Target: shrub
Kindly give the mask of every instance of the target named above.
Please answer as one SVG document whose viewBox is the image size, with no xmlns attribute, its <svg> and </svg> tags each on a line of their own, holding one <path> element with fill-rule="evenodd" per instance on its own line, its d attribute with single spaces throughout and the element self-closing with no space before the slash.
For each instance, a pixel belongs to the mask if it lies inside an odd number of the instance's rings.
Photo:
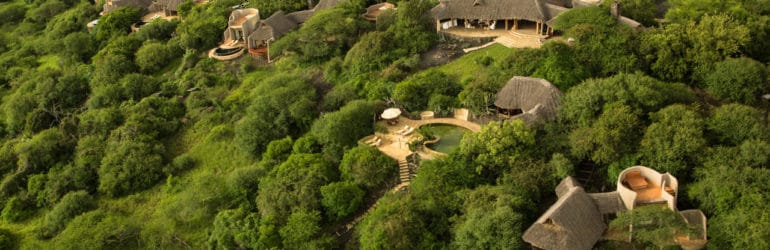
<svg viewBox="0 0 770 250">
<path fill-rule="evenodd" d="M 14 234 L 9 231 L 5 229 L 0 229 L 0 249 L 16 249 L 17 247 L 17 238 Z"/>
<path fill-rule="evenodd" d="M 33 212 L 32 208 L 33 206 L 32 202 L 25 201 L 20 199 L 17 195 L 6 200 L 5 205 L 2 211 L 1 216 L 5 221 L 13 222 L 17 222 L 22 220 L 26 218 Z"/>
<path fill-rule="evenodd" d="M 0 25 L 7 24 L 15 23 L 21 21 L 24 17 L 27 10 L 26 4 L 18 3 L 14 3 L 3 5 L 5 6 L 0 7 Z"/>
<path fill-rule="evenodd" d="M 164 166 L 163 172 L 168 175 L 171 175 L 180 173 L 183 171 L 191 169 L 195 167 L 196 163 L 195 159 L 190 156 L 186 152 L 174 158 L 172 162 L 165 167 Z"/>
<path fill-rule="evenodd" d="M 136 65 L 138 65 L 142 72 L 151 73 L 157 72 L 159 70 L 169 63 L 173 58 L 175 56 L 166 45 L 158 42 L 150 42 L 144 44 L 136 53 L 136 60 L 135 58 Z"/>
<path fill-rule="evenodd" d="M 53 209 L 44 217 L 43 224 L 37 231 L 37 237 L 45 239 L 50 238 L 54 236 L 64 229 L 68 222 L 73 218 L 91 209 L 95 206 L 95 202 L 91 196 L 85 191 L 79 191 L 75 192 L 71 192 L 62 197 L 61 201 L 53 207 Z"/>
</svg>

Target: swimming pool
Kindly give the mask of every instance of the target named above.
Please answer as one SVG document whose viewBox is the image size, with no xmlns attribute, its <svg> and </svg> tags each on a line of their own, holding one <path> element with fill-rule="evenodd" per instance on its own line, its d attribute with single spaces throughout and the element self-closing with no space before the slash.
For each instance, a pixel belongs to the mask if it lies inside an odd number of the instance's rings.
<svg viewBox="0 0 770 250">
<path fill-rule="evenodd" d="M 469 130 L 461 127 L 451 125 L 438 124 L 434 124 L 430 125 L 424 125 L 429 126 L 428 130 L 441 139 L 438 142 L 431 144 L 426 145 L 431 149 L 443 153 L 448 154 L 457 149 L 460 145 L 462 138 L 465 133 L 469 132 Z"/>
</svg>

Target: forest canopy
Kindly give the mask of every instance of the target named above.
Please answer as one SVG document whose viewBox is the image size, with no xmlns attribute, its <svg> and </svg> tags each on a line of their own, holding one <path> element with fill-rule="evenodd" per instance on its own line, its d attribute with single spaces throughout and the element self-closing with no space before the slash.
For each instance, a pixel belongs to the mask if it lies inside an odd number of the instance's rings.
<svg viewBox="0 0 770 250">
<path fill-rule="evenodd" d="M 702 209 L 708 220 L 708 249 L 770 249 L 770 189 L 770 131 L 767 118 L 770 105 L 770 4 L 762 0 L 620 0 L 621 14 L 642 24 L 630 27 L 611 15 L 609 1 L 597 6 L 568 9 L 544 24 L 552 36 L 538 38 L 535 48 L 511 48 L 482 39 L 459 39 L 446 33 L 432 15 L 439 0 L 389 1 L 397 8 L 384 10 L 374 23 L 362 18 L 368 7 L 383 2 L 371 0 L 253 0 L 181 1 L 175 10 L 157 8 L 168 1 L 151 1 L 153 6 L 119 6 L 104 12 L 104 1 L 58 0 L 0 0 L 0 249 L 149 249 L 444 249 L 529 249 L 521 235 L 559 198 L 554 191 L 562 178 L 573 176 L 587 193 L 614 191 L 620 171 L 639 164 L 678 178 L 677 209 Z M 674 210 L 644 206 L 614 215 L 605 225 L 627 240 L 601 240 L 595 247 L 600 249 L 668 247 L 676 244 L 671 235 L 694 234 Z M 262 22 L 279 11 L 301 24 L 270 41 L 269 56 L 246 54 L 230 62 L 210 58 L 207 53 L 222 44 L 231 11 L 241 8 L 258 8 Z M 503 117 L 494 104 L 499 90 L 514 76 L 543 78 L 561 92 L 556 118 L 534 122 Z M 458 137 L 455 150 L 425 158 L 426 142 L 440 137 L 433 129 L 403 127 L 430 115 L 442 119 L 463 119 L 479 128 Z M 388 126 L 381 115 L 386 108 L 399 108 L 403 123 Z M 130 27 L 145 18 L 167 13 L 178 18 L 148 20 L 135 32 Z M 398 145 L 404 156 L 383 149 L 386 145 Z M 524 28 L 536 23 L 519 19 Z M 630 224 L 634 235 L 623 234 Z"/>
</svg>

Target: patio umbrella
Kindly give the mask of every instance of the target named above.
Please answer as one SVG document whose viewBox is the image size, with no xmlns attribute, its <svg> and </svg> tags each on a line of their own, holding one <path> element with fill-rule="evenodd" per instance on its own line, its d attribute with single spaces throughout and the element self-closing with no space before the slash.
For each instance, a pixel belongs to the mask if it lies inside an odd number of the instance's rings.
<svg viewBox="0 0 770 250">
<path fill-rule="evenodd" d="M 400 109 L 396 108 L 388 108 L 382 113 L 381 117 L 384 119 L 388 120 L 397 118 L 401 113 Z"/>
</svg>

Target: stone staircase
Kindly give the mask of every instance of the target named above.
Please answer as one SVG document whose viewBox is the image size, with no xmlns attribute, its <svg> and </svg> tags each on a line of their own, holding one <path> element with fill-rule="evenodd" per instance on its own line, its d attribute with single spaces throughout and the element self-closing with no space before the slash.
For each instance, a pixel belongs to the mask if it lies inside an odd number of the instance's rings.
<svg viewBox="0 0 770 250">
<path fill-rule="evenodd" d="M 410 182 L 411 178 L 411 171 L 409 167 L 409 164 L 406 159 L 404 159 L 398 161 L 399 167 L 399 174 L 400 178 L 399 179 L 402 184 L 405 184 Z"/>
</svg>

